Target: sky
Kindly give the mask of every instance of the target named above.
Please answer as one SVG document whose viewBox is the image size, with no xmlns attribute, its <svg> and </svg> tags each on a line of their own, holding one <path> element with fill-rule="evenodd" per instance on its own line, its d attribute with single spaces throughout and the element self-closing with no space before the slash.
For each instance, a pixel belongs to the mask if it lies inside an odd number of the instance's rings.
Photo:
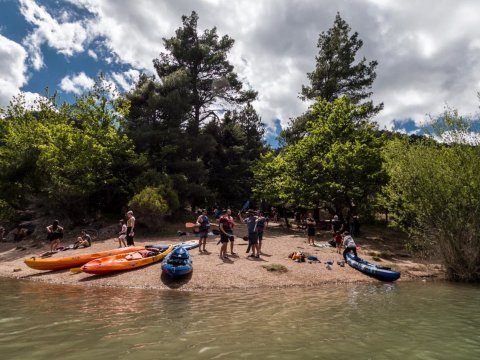
<svg viewBox="0 0 480 360">
<path fill-rule="evenodd" d="M 28 99 L 57 91 L 61 100 L 71 101 L 74 95 L 89 89 L 101 72 L 121 91 L 128 91 L 141 73 L 154 74 L 153 61 L 164 50 L 162 38 L 170 38 L 181 25 L 181 16 L 196 11 L 199 16 L 199 31 L 216 27 L 219 35 L 227 35 L 236 40 L 229 59 L 245 86 L 258 91 L 259 96 L 254 105 L 267 127 L 267 141 L 273 145 L 280 130 L 288 125 L 290 119 L 300 115 L 311 105 L 298 99 L 302 84 L 308 84 L 307 73 L 314 70 L 318 35 L 332 27 L 337 11 L 365 43 L 357 55 L 378 62 L 376 79 L 372 89 L 374 103 L 384 102 L 384 110 L 374 118 L 381 128 L 413 133 L 432 116 L 438 116 L 447 106 L 458 109 L 461 114 L 476 117 L 480 103 L 477 94 L 480 86 L 480 1 L 472 0 L 336 0 L 82 0 L 0 0 L 0 106 L 5 106 L 14 95 L 23 92 Z"/>
</svg>

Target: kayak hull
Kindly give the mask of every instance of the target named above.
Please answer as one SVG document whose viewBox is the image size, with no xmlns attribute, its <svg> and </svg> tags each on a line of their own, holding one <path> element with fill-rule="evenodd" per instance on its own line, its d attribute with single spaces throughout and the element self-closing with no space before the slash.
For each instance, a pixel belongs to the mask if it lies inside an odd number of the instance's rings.
<svg viewBox="0 0 480 360">
<path fill-rule="evenodd" d="M 126 254 L 121 254 L 104 257 L 95 259 L 87 263 L 81 267 L 81 270 L 86 273 L 93 274 L 103 274 L 134 269 L 155 263 L 163 260 L 167 254 L 173 250 L 174 246 L 172 244 L 168 245 L 165 245 L 161 252 L 155 255 L 145 257 L 135 258 L 132 254 L 138 254 L 138 251 L 131 252 Z M 140 249 L 145 251 L 145 248 Z"/>
<path fill-rule="evenodd" d="M 396 281 L 401 276 L 400 272 L 395 271 L 388 269 L 382 267 L 368 262 L 360 258 L 355 256 L 351 251 L 345 255 L 346 262 L 352 267 L 356 269 L 365 274 L 375 278 L 381 281 L 390 282 Z"/>
<path fill-rule="evenodd" d="M 31 268 L 37 270 L 42 270 L 46 271 L 50 270 L 60 270 L 78 267 L 98 258 L 120 254 L 123 254 L 144 249 L 144 247 L 127 247 L 123 248 L 115 249 L 93 253 L 76 255 L 72 256 L 56 258 L 57 257 L 44 258 L 33 256 L 24 260 L 24 263 Z"/>
</svg>

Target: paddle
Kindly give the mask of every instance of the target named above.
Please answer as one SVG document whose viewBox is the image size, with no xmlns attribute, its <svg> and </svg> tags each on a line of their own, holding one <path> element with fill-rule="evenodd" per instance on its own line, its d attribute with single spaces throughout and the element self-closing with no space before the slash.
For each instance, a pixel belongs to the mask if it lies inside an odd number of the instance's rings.
<svg viewBox="0 0 480 360">
<path fill-rule="evenodd" d="M 78 268 L 70 268 L 70 272 L 74 274 L 76 274 L 82 272 L 81 267 L 76 267 Z"/>
</svg>

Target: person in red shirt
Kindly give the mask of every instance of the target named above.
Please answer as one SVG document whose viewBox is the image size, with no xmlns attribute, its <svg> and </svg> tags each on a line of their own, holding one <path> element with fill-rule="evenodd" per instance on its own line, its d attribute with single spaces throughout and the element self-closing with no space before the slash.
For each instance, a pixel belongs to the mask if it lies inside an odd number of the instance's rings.
<svg viewBox="0 0 480 360">
<path fill-rule="evenodd" d="M 230 243 L 231 255 L 235 255 L 237 254 L 233 251 L 234 247 L 234 240 L 233 229 L 235 224 L 232 216 L 231 215 L 231 210 L 227 209 L 224 213 L 219 220 L 219 226 L 221 234 L 220 235 L 221 248 L 220 253 L 220 258 L 224 259 L 227 258 L 227 247 L 229 241 Z"/>
</svg>

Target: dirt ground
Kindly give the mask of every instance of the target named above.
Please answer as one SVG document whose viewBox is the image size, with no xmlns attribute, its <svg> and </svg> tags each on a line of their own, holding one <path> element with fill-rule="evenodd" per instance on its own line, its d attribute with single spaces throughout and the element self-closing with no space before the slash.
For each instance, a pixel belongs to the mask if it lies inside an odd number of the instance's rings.
<svg viewBox="0 0 480 360">
<path fill-rule="evenodd" d="M 235 228 L 234 255 L 225 260 L 219 258 L 218 237 L 209 237 L 207 244 L 208 253 L 201 253 L 196 249 L 190 251 L 193 258 L 194 270 L 192 274 L 182 279 L 174 281 L 162 275 L 159 263 L 133 270 L 100 276 L 81 273 L 74 273 L 68 270 L 54 271 L 39 271 L 31 269 L 24 264 L 23 259 L 48 251 L 50 244 L 27 239 L 14 243 L 0 242 L 0 276 L 42 282 L 72 284 L 86 286 L 173 289 L 188 291 L 205 291 L 221 289 L 233 289 L 294 287 L 317 287 L 329 283 L 374 283 L 378 281 L 361 273 L 347 265 L 342 267 L 337 264 L 343 257 L 336 253 L 336 249 L 328 247 L 314 247 L 307 244 L 305 233 L 299 229 L 283 229 L 277 224 L 270 224 L 266 231 L 262 248 L 263 255 L 258 259 L 246 257 L 247 242 L 242 239 L 246 232 L 246 228 L 240 225 Z M 443 278 L 444 274 L 441 265 L 431 262 L 423 261 L 408 254 L 403 247 L 405 236 L 382 226 L 363 226 L 361 235 L 355 238 L 358 247 L 358 255 L 368 261 L 391 267 L 401 273 L 401 277 L 398 281 L 420 280 L 426 278 Z M 111 249 L 119 246 L 116 238 L 93 242 L 92 248 L 64 251 L 53 256 L 60 257 Z M 135 245 L 178 243 L 195 237 L 173 235 L 168 237 L 135 238 Z M 287 257 L 293 251 L 302 251 L 307 255 L 315 255 L 321 261 L 312 263 L 307 262 L 297 263 Z M 324 244 L 332 237 L 328 231 L 319 231 L 316 240 L 318 244 Z M 289 270 L 285 272 L 267 271 L 263 266 L 273 264 L 283 265 Z M 63 246 L 73 243 L 73 239 L 64 239 Z M 326 261 L 334 261 L 329 270 Z"/>
</svg>

